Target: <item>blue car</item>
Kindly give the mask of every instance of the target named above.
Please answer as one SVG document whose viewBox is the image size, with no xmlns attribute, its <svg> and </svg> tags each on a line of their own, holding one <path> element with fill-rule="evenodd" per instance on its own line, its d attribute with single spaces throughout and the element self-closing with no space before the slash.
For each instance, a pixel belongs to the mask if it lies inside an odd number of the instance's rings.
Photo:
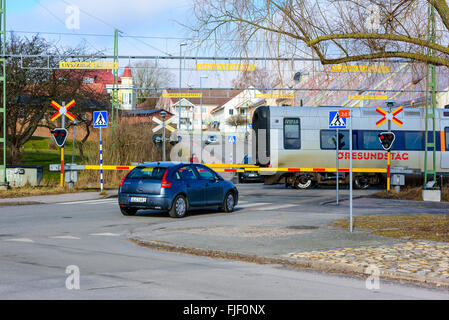
<svg viewBox="0 0 449 320">
<path fill-rule="evenodd" d="M 137 167 L 128 173 L 122 180 L 120 184 L 118 196 L 120 209 L 123 215 L 130 216 L 135 215 L 139 209 L 148 209 L 167 210 L 170 216 L 176 218 L 184 217 L 189 209 L 210 208 L 216 208 L 225 212 L 232 212 L 238 202 L 238 191 L 232 183 L 224 179 L 213 170 L 201 164 L 191 163 L 155 162 L 142 165 Z"/>
</svg>

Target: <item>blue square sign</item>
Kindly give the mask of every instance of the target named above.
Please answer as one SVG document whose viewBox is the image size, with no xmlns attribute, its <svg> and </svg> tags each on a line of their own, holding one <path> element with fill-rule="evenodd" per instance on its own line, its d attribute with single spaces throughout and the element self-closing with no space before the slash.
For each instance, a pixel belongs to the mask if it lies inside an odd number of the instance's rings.
<svg viewBox="0 0 449 320">
<path fill-rule="evenodd" d="M 339 111 L 329 111 L 329 129 L 345 129 L 347 125 L 347 118 L 340 118 L 339 113 Z"/>
<path fill-rule="evenodd" d="M 108 126 L 108 122 L 107 111 L 95 111 L 94 114 L 94 125 L 93 123 L 94 128 L 105 128 Z"/>
</svg>

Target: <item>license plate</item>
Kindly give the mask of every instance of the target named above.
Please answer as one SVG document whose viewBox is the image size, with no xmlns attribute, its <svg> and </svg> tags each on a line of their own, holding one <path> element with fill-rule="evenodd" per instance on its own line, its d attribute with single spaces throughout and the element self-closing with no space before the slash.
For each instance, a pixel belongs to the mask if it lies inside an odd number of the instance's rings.
<svg viewBox="0 0 449 320">
<path fill-rule="evenodd" d="M 148 200 L 146 198 L 142 197 L 130 197 L 129 200 L 129 202 L 140 203 L 144 203 Z"/>
<path fill-rule="evenodd" d="M 258 175 L 256 174 L 249 174 L 250 177 L 256 177 Z"/>
</svg>

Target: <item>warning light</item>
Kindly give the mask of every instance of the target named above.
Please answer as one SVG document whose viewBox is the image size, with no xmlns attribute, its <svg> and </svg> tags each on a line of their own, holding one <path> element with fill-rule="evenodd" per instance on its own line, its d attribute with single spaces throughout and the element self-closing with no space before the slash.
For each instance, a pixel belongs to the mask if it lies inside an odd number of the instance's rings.
<svg viewBox="0 0 449 320">
<path fill-rule="evenodd" d="M 58 128 L 51 131 L 52 134 L 56 144 L 60 147 L 63 147 L 65 143 L 67 136 L 67 130 L 63 128 Z"/>
<path fill-rule="evenodd" d="M 378 133 L 378 137 L 382 146 L 384 150 L 389 151 L 391 148 L 395 140 L 395 134 L 392 132 L 383 132 L 379 134 Z"/>
</svg>

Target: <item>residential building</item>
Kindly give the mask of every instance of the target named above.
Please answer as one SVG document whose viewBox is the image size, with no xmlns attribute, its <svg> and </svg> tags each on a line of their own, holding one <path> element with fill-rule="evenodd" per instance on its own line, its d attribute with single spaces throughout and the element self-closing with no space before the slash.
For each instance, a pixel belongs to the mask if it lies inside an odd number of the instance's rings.
<svg viewBox="0 0 449 320">
<path fill-rule="evenodd" d="M 124 110 L 133 110 L 136 103 L 136 95 L 134 89 L 133 78 L 131 70 L 129 66 L 126 66 L 122 75 L 118 80 L 118 89 L 119 109 Z M 108 93 L 112 96 L 114 86 L 113 81 L 105 86 Z"/>
<path fill-rule="evenodd" d="M 257 90 L 251 89 L 245 89 L 222 105 L 215 108 L 211 111 L 213 118 L 214 122 L 218 124 L 220 131 L 225 133 L 240 132 L 248 132 L 248 125 L 251 121 L 254 106 L 263 104 L 265 100 L 260 98 L 256 98 L 256 94 L 261 94 L 261 92 Z M 232 126 L 226 123 L 228 118 L 238 115 L 241 115 L 245 120 L 245 124 L 240 125 L 236 126 Z"/>
<path fill-rule="evenodd" d="M 181 110 L 180 130 L 189 130 L 198 131 L 201 129 L 213 129 L 217 127 L 214 122 L 215 120 L 212 113 L 213 110 L 222 105 L 240 93 L 242 90 L 218 90 L 202 89 L 202 99 L 199 97 L 188 97 L 179 99 L 179 98 L 164 97 L 164 94 L 179 94 L 179 90 L 174 89 L 164 90 L 163 93 L 157 103 L 157 107 L 168 111 L 174 114 L 177 118 Z M 181 95 L 184 94 L 201 93 L 201 90 L 182 90 Z M 201 117 L 203 120 L 203 125 L 201 125 Z M 181 108 L 179 111 L 179 104 Z"/>
</svg>

